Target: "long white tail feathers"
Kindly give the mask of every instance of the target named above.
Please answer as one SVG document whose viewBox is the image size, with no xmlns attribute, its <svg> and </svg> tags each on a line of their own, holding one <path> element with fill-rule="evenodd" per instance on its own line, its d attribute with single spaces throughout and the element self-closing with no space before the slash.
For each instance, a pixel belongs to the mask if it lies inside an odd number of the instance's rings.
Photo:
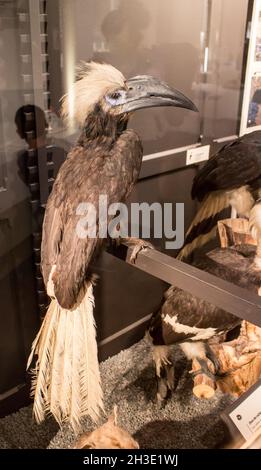
<svg viewBox="0 0 261 470">
<path fill-rule="evenodd" d="M 62 309 L 56 300 L 52 300 L 40 330 L 32 345 L 32 350 L 28 361 L 27 368 L 31 363 L 34 355 L 37 356 L 35 369 L 33 370 L 32 393 L 34 399 L 33 412 L 37 422 L 43 421 L 47 413 L 51 413 L 60 425 L 65 422 L 69 422 L 76 433 L 81 429 L 81 417 L 88 415 L 96 422 L 104 408 L 97 351 L 96 330 L 93 313 L 94 303 L 92 284 L 90 283 L 81 304 L 73 311 Z"/>
</svg>

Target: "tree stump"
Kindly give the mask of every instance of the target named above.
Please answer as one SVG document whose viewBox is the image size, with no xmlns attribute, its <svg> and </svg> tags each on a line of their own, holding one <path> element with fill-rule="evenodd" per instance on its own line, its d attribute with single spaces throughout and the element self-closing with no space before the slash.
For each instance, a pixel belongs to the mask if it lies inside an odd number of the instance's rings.
<svg viewBox="0 0 261 470">
<path fill-rule="evenodd" d="M 247 219 L 239 218 L 234 219 L 226 219 L 218 221 L 217 225 L 218 227 L 218 233 L 221 247 L 224 248 L 231 246 L 246 244 L 249 245 L 256 245 L 256 240 L 254 240 L 249 230 L 249 223 Z"/>
<path fill-rule="evenodd" d="M 237 338 L 229 342 L 223 341 L 219 342 L 217 338 L 209 342 L 209 345 L 219 361 L 220 365 L 219 375 L 215 377 L 215 381 L 211 381 L 209 376 L 202 372 L 194 377 L 194 384 L 193 393 L 198 397 L 210 398 L 215 392 L 216 388 L 223 392 L 238 397 L 251 387 L 258 379 L 261 373 L 261 328 L 258 327 L 246 321 L 242 321 L 240 333 Z M 253 263 L 255 252 L 252 246 L 257 244 L 251 236 L 248 229 L 248 221 L 244 219 L 227 219 L 223 221 L 219 221 L 218 226 L 221 247 L 224 248 L 224 252 L 221 256 L 220 250 L 214 250 L 207 254 L 212 260 L 221 264 L 227 270 L 231 270 L 231 279 L 235 278 L 236 273 L 241 271 L 244 284 L 242 286 L 261 295 L 261 273 L 257 272 L 253 267 Z M 238 249 L 238 262 L 230 262 L 229 256 L 226 256 L 226 247 L 236 244 L 233 248 Z M 201 366 L 194 358 L 192 365 L 192 371 L 200 370 Z M 208 361 L 208 366 L 213 373 L 213 370 Z"/>
<path fill-rule="evenodd" d="M 260 328 L 243 320 L 239 337 L 232 341 L 218 344 L 210 345 L 213 351 L 219 360 L 220 364 L 220 373 L 225 375 L 216 377 L 216 386 L 224 393 L 228 393 L 236 397 L 238 397 L 252 386 L 258 379 L 261 373 L 261 328 Z"/>
</svg>

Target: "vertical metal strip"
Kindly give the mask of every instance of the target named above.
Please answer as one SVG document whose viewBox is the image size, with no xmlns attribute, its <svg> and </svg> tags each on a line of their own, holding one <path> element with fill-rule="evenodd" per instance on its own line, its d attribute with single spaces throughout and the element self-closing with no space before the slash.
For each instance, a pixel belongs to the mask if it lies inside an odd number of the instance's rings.
<svg viewBox="0 0 261 470">
<path fill-rule="evenodd" d="M 205 21 L 204 28 L 205 26 L 204 49 L 204 63 L 202 64 L 203 70 L 202 69 L 203 75 L 202 82 L 203 88 L 202 95 L 202 99 L 200 119 L 200 141 L 204 136 L 205 109 L 206 97 L 205 85 L 207 84 L 208 63 L 209 57 L 210 32 L 211 23 L 212 5 L 212 0 L 205 0 Z"/>
<path fill-rule="evenodd" d="M 75 110 L 74 93 L 73 84 L 75 80 L 75 67 L 76 61 L 75 38 L 74 11 L 74 0 L 63 0 L 61 13 L 62 15 L 62 61 L 63 71 L 64 91 L 67 95 L 68 103 L 68 128 L 73 130 L 74 126 L 74 114 Z"/>
<path fill-rule="evenodd" d="M 40 24 L 40 5 L 39 0 L 29 0 L 29 15 L 30 19 L 31 41 L 32 67 L 32 79 L 34 94 L 34 103 L 42 109 L 45 110 L 44 101 L 44 95 L 42 71 L 42 46 Z"/>
</svg>

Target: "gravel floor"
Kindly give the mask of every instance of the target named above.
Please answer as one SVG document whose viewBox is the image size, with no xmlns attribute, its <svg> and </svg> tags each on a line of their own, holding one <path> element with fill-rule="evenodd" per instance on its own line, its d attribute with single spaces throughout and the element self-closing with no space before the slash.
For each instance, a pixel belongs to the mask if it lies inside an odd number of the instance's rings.
<svg viewBox="0 0 261 470">
<path fill-rule="evenodd" d="M 118 423 L 131 433 L 139 443 L 141 448 L 213 448 L 219 446 L 224 437 L 225 433 L 223 424 L 219 417 L 219 413 L 232 401 L 230 397 L 217 392 L 214 398 L 207 400 L 199 400 L 192 395 L 192 382 L 188 373 L 189 365 L 178 348 L 173 350 L 176 360 L 176 374 L 178 378 L 178 386 L 172 397 L 161 410 L 154 401 L 156 390 L 156 386 L 150 348 L 144 339 L 130 348 L 107 360 L 101 364 L 102 383 L 105 395 L 105 412 L 110 413 L 115 402 L 118 406 Z M 0 448 L 70 448 L 76 439 L 68 425 L 59 430 L 53 419 L 49 418 L 40 426 L 32 421 L 32 407 L 27 407 L 14 414 L 0 420 Z M 84 431 L 93 430 L 93 425 L 87 417 L 84 421 Z"/>
</svg>

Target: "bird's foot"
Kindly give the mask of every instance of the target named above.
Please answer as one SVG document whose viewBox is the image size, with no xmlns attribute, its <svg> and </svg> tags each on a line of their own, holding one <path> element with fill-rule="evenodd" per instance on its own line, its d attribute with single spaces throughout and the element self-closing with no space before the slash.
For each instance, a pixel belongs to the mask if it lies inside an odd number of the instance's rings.
<svg viewBox="0 0 261 470">
<path fill-rule="evenodd" d="M 214 383 L 216 381 L 216 377 L 214 373 L 211 372 L 207 364 L 206 360 L 199 358 L 197 358 L 197 360 L 201 367 L 202 368 L 191 372 L 191 375 L 193 378 L 198 375 L 201 374 L 207 375 Z"/>
<path fill-rule="evenodd" d="M 167 401 L 171 396 L 173 391 L 174 391 L 175 386 L 174 367 L 172 362 L 167 363 L 169 364 L 164 364 L 161 369 L 160 374 L 160 376 L 157 376 L 157 390 L 156 401 L 159 407 L 164 407 Z"/>
<path fill-rule="evenodd" d="M 129 237 L 131 238 L 122 238 L 120 243 L 124 243 L 131 247 L 134 246 L 129 260 L 131 264 L 135 264 L 136 261 L 139 253 L 142 251 L 146 251 L 148 249 L 155 249 L 153 245 L 148 241 L 133 237 Z"/>
<path fill-rule="evenodd" d="M 216 355 L 214 353 L 210 346 L 207 343 L 206 348 L 206 357 L 210 360 L 213 365 L 214 369 L 214 375 L 220 375 L 221 367 L 220 362 Z"/>
<path fill-rule="evenodd" d="M 135 245 L 130 258 L 130 263 L 135 264 L 136 261 L 138 256 L 141 251 L 145 251 L 149 249 L 154 249 L 154 246 L 149 242 L 143 240 L 137 239 L 137 242 L 135 242 Z"/>
<path fill-rule="evenodd" d="M 160 385 L 158 382 L 158 385 L 156 399 L 156 404 L 159 409 L 163 408 L 166 406 L 167 402 L 171 396 L 171 390 L 169 389 L 164 381 L 161 381 Z"/>
</svg>

